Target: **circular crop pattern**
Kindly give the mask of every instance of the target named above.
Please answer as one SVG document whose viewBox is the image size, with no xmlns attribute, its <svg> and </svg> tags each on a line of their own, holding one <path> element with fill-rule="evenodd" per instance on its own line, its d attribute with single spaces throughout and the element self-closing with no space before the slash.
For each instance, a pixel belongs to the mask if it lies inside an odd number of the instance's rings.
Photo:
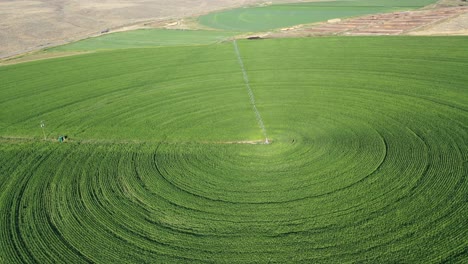
<svg viewBox="0 0 468 264">
<path fill-rule="evenodd" d="M 2 127 L 0 199 L 0 260 L 9 263 L 185 263 L 209 262 L 218 263 L 284 263 L 291 262 L 324 263 L 401 263 L 461 263 L 467 258 L 468 136 L 468 98 L 466 89 L 468 62 L 465 38 L 341 38 L 239 41 L 239 51 L 247 77 L 243 73 L 231 43 L 207 47 L 188 47 L 110 52 L 0 69 L 10 75 L 0 104 L 12 106 L 17 98 L 31 98 L 22 105 L 36 105 L 33 99 L 51 96 L 50 105 L 39 107 L 37 116 L 28 110 L 18 110 L 16 123 L 6 118 Z M 39 87 L 37 94 L 28 94 L 20 89 L 8 95 L 8 85 L 21 82 L 26 70 L 81 64 L 90 66 L 86 83 L 72 70 L 65 70 L 59 79 L 52 76 L 27 78 Z M 29 122 L 45 119 L 48 138 L 58 131 L 69 131 L 69 143 L 38 142 L 41 131 L 29 132 Z M 263 119 L 270 144 L 265 144 L 246 87 L 247 80 L 255 96 L 255 106 Z M 43 117 L 57 115 L 68 110 L 69 116 L 57 122 Z M 72 94 L 55 94 L 61 84 Z"/>
<path fill-rule="evenodd" d="M 266 31 L 268 30 L 326 21 L 330 19 L 353 17 L 369 14 L 381 13 L 419 8 L 432 4 L 437 0 L 407 0 L 401 1 L 379 0 L 354 0 L 352 1 L 322 1 L 282 4 L 267 5 L 252 7 L 245 7 L 206 14 L 198 18 L 199 22 L 203 25 L 218 29 L 251 32 Z"/>
</svg>

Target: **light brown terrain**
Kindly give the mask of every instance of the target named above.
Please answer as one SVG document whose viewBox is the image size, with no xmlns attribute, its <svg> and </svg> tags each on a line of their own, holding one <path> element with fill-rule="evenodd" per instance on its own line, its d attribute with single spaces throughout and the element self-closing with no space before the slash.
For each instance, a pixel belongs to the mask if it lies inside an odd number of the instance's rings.
<svg viewBox="0 0 468 264">
<path fill-rule="evenodd" d="M 257 3 L 274 2 L 286 2 L 290 0 L 271 0 L 267 1 L 257 0 L 26 0 L 22 1 L 12 0 L 0 0 L 0 58 L 3 58 L 47 47 L 66 43 L 95 35 L 107 29 L 115 29 L 126 26 L 130 26 L 139 22 L 164 20 L 194 16 L 212 11 Z"/>
<path fill-rule="evenodd" d="M 189 18 L 217 10 L 253 4 L 267 4 L 283 2 L 298 2 L 299 0 L 140 0 L 28 0 L 21 1 L 9 0 L 0 0 L 0 59 L 75 41 L 91 36 L 95 36 L 106 30 L 115 31 L 129 30 L 146 27 L 189 28 L 199 28 L 194 19 Z M 337 20 L 309 25 L 303 25 L 274 32 L 259 34 L 266 37 L 291 37 L 325 35 L 398 35 L 402 34 L 419 35 L 468 35 L 468 3 L 463 0 L 441 0 L 436 4 L 417 11 L 373 15 L 343 20 Z M 328 1 L 326 0 L 302 0 L 306 1 Z M 39 53 L 38 57 L 45 56 Z"/>
<path fill-rule="evenodd" d="M 272 38 L 285 37 L 322 36 L 338 35 L 359 36 L 363 35 L 367 36 L 384 35 L 468 35 L 468 3 L 461 0 L 442 0 L 437 4 L 418 10 L 370 15 L 346 19 L 335 19 L 320 23 L 316 23 L 308 25 L 300 25 L 290 28 L 284 28 L 279 31 L 262 34 L 262 37 Z"/>
<path fill-rule="evenodd" d="M 464 35 L 468 35 L 468 12 L 465 12 L 460 15 L 446 21 L 425 27 L 419 29 L 408 33 L 410 35 Z"/>
</svg>

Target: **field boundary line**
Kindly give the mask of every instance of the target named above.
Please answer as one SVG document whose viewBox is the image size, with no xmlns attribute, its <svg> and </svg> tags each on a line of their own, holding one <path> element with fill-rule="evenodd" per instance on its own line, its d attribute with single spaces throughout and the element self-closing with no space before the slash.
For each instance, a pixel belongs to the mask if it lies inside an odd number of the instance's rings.
<svg viewBox="0 0 468 264">
<path fill-rule="evenodd" d="M 238 47 L 237 42 L 235 39 L 233 42 L 234 48 L 238 62 L 241 68 L 243 75 L 244 82 L 249 96 L 250 102 L 254 111 L 258 124 L 262 131 L 262 133 L 265 139 L 265 143 L 268 144 L 269 142 L 267 135 L 266 129 L 262 118 L 260 113 L 256 106 L 255 98 L 252 90 L 250 84 L 248 76 Z"/>
</svg>

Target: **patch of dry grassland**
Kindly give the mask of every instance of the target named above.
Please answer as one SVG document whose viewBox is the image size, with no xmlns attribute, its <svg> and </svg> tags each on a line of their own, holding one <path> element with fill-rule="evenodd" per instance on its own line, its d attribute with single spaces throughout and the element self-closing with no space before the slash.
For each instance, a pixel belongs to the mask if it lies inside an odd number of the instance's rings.
<svg viewBox="0 0 468 264">
<path fill-rule="evenodd" d="M 269 2 L 294 2 L 289 0 L 275 0 L 271 1 L 251 0 L 127 0 L 116 1 L 112 0 L 30 0 L 22 1 L 0 0 L 0 58 L 12 56 L 47 47 L 66 43 L 95 35 L 106 29 L 116 29 L 126 26 L 131 26 L 145 21 L 152 22 L 180 18 L 189 17 L 217 10 L 245 5 Z"/>
</svg>

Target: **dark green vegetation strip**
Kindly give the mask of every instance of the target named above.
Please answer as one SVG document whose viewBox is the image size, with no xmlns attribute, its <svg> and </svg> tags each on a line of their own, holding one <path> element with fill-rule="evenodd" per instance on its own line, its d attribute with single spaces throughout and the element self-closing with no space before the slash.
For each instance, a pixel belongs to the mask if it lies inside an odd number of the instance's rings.
<svg viewBox="0 0 468 264">
<path fill-rule="evenodd" d="M 241 8 L 208 14 L 199 18 L 199 22 L 204 25 L 220 29 L 240 31 L 261 31 L 307 23 L 311 23 L 325 21 L 329 19 L 350 17 L 368 14 L 379 13 L 418 8 L 434 3 L 437 0 L 412 0 L 408 1 L 402 0 L 357 0 L 353 1 L 332 1 L 292 4 L 284 4 L 259 7 Z"/>
<path fill-rule="evenodd" d="M 99 37 L 90 38 L 69 44 L 48 49 L 48 51 L 88 51 L 113 49 L 142 48 L 164 46 L 205 45 L 222 41 L 237 34 L 236 32 L 205 30 L 176 30 L 154 29 L 145 29 L 143 30 L 139 30 L 107 34 Z"/>
<path fill-rule="evenodd" d="M 5 67 L 0 68 L 1 145 L 0 154 L 0 261 L 6 263 L 91 263 L 200 262 L 233 263 L 249 262 L 372 263 L 462 263 L 467 257 L 468 133 L 468 69 L 467 38 L 343 38 L 291 39 L 238 42 L 239 50 L 268 133 L 274 139 L 271 145 L 219 144 L 223 141 L 262 139 L 231 43 L 207 47 L 184 47 L 108 52 Z M 41 142 L 40 120 L 45 120 L 48 138 L 66 132 L 74 141 L 66 143 Z"/>
</svg>

